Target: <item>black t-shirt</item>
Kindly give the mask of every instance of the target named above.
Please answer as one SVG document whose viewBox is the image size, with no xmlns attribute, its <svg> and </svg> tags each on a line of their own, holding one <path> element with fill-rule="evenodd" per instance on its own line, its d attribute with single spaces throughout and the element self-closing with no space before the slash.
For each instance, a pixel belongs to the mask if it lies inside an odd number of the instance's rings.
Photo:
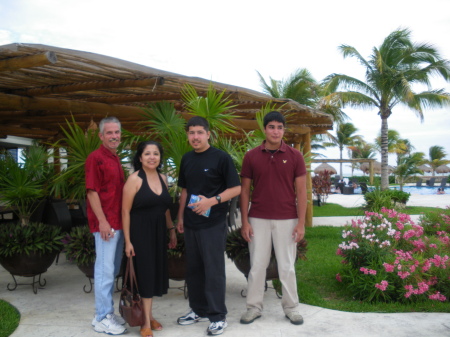
<svg viewBox="0 0 450 337">
<path fill-rule="evenodd" d="M 228 210 L 228 201 L 212 206 L 209 217 L 198 215 L 187 207 L 192 194 L 197 195 L 202 195 L 208 198 L 216 196 L 228 188 L 239 186 L 240 182 L 237 171 L 230 156 L 223 151 L 210 146 L 206 151 L 199 153 L 191 151 L 184 155 L 181 162 L 178 186 L 187 190 L 187 195 L 186 206 L 184 212 L 184 225 L 188 228 L 204 228 L 213 226 L 225 220 L 226 214 Z"/>
</svg>

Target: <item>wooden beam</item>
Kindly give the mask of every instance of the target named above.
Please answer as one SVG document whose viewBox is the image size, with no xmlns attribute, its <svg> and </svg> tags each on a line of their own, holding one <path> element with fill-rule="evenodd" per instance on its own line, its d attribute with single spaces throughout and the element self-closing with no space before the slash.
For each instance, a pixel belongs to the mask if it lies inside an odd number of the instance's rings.
<svg viewBox="0 0 450 337">
<path fill-rule="evenodd" d="M 33 55 L 21 57 L 17 57 L 0 60 L 0 71 L 14 71 L 19 70 L 23 68 L 29 68 L 43 66 L 56 63 L 57 59 L 56 54 L 53 52 L 47 51 L 47 52 L 40 54 Z"/>
<path fill-rule="evenodd" d="M 74 100 L 67 100 L 52 98 L 31 98 L 20 96 L 0 93 L 0 109 L 7 110 L 25 110 L 28 116 L 39 115 L 39 113 L 31 113 L 45 110 L 45 115 L 51 115 L 70 116 L 71 113 L 83 113 L 102 118 L 106 116 L 126 117 L 130 114 L 135 115 L 142 113 L 142 109 L 135 107 L 127 106 L 111 105 L 102 103 L 78 101 Z"/>
<path fill-rule="evenodd" d="M 101 81 L 94 81 L 75 83 L 60 85 L 55 85 L 39 87 L 10 90 L 9 93 L 13 94 L 29 96 L 40 96 L 45 95 L 66 93 L 71 92 L 95 90 L 109 89 L 131 87 L 153 87 L 157 85 L 162 85 L 164 81 L 163 77 L 157 76 L 139 79 L 121 79 Z"/>
</svg>

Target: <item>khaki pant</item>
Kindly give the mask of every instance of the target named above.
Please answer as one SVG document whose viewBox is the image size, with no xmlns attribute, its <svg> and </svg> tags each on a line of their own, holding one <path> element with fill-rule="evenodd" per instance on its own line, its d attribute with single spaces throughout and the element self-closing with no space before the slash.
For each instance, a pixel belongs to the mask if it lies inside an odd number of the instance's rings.
<svg viewBox="0 0 450 337">
<path fill-rule="evenodd" d="M 261 312 L 263 309 L 263 300 L 265 287 L 266 271 L 270 261 L 272 242 L 274 248 L 277 261 L 279 278 L 282 284 L 282 289 L 283 295 L 281 303 L 285 314 L 295 310 L 298 307 L 299 303 L 295 270 L 294 266 L 296 258 L 296 243 L 292 237 L 292 233 L 298 221 L 297 219 L 281 220 L 273 220 L 254 218 L 248 218 L 252 227 L 254 235 L 249 245 L 251 269 L 248 278 L 247 305 L 247 309 L 256 309 Z"/>
</svg>

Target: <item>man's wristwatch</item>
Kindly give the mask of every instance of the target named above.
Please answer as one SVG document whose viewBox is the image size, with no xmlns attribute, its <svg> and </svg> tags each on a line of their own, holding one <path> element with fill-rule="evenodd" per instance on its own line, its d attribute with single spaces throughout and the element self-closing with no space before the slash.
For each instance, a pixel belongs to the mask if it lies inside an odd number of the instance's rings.
<svg viewBox="0 0 450 337">
<path fill-rule="evenodd" d="M 218 202 L 219 205 L 221 202 L 221 197 L 218 195 L 216 196 L 215 197 Z"/>
</svg>

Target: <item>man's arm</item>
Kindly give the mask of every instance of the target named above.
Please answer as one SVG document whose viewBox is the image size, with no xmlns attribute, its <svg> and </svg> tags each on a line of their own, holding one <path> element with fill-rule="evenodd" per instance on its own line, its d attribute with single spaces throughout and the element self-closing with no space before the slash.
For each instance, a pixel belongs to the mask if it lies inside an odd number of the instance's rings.
<svg viewBox="0 0 450 337">
<path fill-rule="evenodd" d="M 244 239 L 248 242 L 250 242 L 253 235 L 253 231 L 251 226 L 248 220 L 248 214 L 250 198 L 251 179 L 243 177 L 241 179 L 240 209 L 241 215 L 241 234 Z"/>
<path fill-rule="evenodd" d="M 89 201 L 92 210 L 97 218 L 99 222 L 99 229 L 100 235 L 103 240 L 108 241 L 110 237 L 114 236 L 114 232 L 113 232 L 109 223 L 107 220 L 102 208 L 100 198 L 97 192 L 88 188 L 87 193 L 87 198 Z"/>
<path fill-rule="evenodd" d="M 306 180 L 306 175 L 301 175 L 303 176 L 296 177 L 294 183 L 296 192 L 297 202 L 297 208 L 298 222 L 292 234 L 295 241 L 298 242 L 304 238 L 305 232 L 305 220 L 307 203 Z"/>
<path fill-rule="evenodd" d="M 206 212 L 207 210 L 213 206 L 218 204 L 219 203 L 215 196 L 210 198 L 206 198 L 206 197 L 200 195 L 201 199 L 197 202 L 192 204 L 189 204 L 189 206 L 193 205 L 195 208 L 192 210 L 198 214 L 202 214 Z M 232 199 L 234 197 L 239 195 L 241 191 L 241 186 L 239 185 L 227 189 L 220 193 L 219 195 L 221 198 L 221 203 L 225 202 Z"/>
<path fill-rule="evenodd" d="M 187 192 L 186 188 L 182 188 L 179 201 L 179 207 L 177 219 L 177 229 L 179 233 L 183 233 L 184 231 L 184 221 L 183 217 L 184 213 L 184 210 L 186 206 Z"/>
</svg>

